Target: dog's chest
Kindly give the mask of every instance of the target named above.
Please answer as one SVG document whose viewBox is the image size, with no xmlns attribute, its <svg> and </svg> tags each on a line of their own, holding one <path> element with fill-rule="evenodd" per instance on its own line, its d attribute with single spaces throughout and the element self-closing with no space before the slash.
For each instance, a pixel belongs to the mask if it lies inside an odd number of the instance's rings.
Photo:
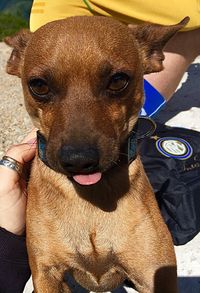
<svg viewBox="0 0 200 293">
<path fill-rule="evenodd" d="M 70 225 L 66 230 L 67 231 L 66 238 L 67 242 L 66 245 L 70 247 L 72 254 L 69 260 L 69 264 L 72 274 L 78 283 L 85 287 L 90 286 L 94 290 L 100 287 L 110 289 L 107 284 L 116 284 L 116 286 L 122 282 L 124 278 L 124 272 L 120 265 L 118 255 L 122 250 L 124 239 L 121 234 L 121 228 L 116 217 L 115 219 L 115 214 L 109 214 L 96 211 L 87 215 L 87 209 L 85 210 L 78 209 L 78 214 L 75 218 L 76 222 Z"/>
<path fill-rule="evenodd" d="M 124 236 L 122 240 L 121 233 L 120 218 L 117 218 L 117 215 L 110 213 L 103 213 L 102 211 L 96 210 L 88 212 L 87 208 L 81 207 L 77 208 L 71 210 L 66 218 L 66 225 L 63 225 L 62 235 L 66 235 L 63 240 L 68 248 L 79 256 L 82 255 L 92 256 L 96 258 L 103 258 L 108 255 L 115 251 L 118 251 L 124 240 Z"/>
<path fill-rule="evenodd" d="M 117 215 L 110 213 L 106 213 L 95 211 L 88 213 L 87 207 L 79 206 L 75 210 L 71 209 L 66 219 L 67 223 L 63 226 L 61 234 L 66 236 L 62 240 L 66 253 L 63 253 L 62 258 L 66 256 L 66 262 L 69 266 L 72 273 L 77 281 L 82 285 L 90 283 L 94 286 L 100 285 L 107 281 L 116 279 L 117 284 L 121 278 L 120 276 L 125 274 L 118 273 L 122 271 L 119 262 L 118 255 L 122 250 L 126 241 L 125 237 L 122 238 L 121 231 L 121 227 L 118 223 Z"/>
</svg>

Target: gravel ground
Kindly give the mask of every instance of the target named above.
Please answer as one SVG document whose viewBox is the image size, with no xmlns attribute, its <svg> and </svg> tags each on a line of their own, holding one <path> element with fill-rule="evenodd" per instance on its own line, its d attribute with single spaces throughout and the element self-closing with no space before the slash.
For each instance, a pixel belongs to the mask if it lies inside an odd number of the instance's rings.
<svg viewBox="0 0 200 293">
<path fill-rule="evenodd" d="M 5 71 L 6 62 L 8 59 L 10 51 L 9 47 L 2 43 L 0 43 L 0 102 L 0 149 L 0 155 L 1 157 L 5 149 L 13 143 L 20 142 L 24 136 L 31 127 L 31 123 L 28 115 L 27 114 L 23 105 L 23 96 L 19 78 L 6 74 Z"/>
<path fill-rule="evenodd" d="M 20 80 L 16 77 L 5 74 L 5 69 L 6 61 L 8 58 L 10 50 L 5 44 L 0 43 L 0 95 L 1 99 L 0 108 L 0 156 L 2 156 L 6 148 L 13 143 L 21 141 L 22 139 L 32 126 L 29 118 L 24 108 L 22 90 L 20 84 Z M 194 129 L 200 131 L 200 85 L 199 81 L 200 71 L 200 59 L 197 59 L 191 66 L 183 78 L 183 82 L 174 97 L 163 111 L 161 111 L 159 120 L 173 126 L 180 126 Z M 178 266 L 178 270 L 180 289 L 180 293 L 200 293 L 200 233 L 194 239 L 187 244 L 182 246 L 176 247 L 176 251 Z M 134 290 L 125 288 L 127 289 L 120 289 L 115 291 L 115 293 L 135 292 Z M 31 282 L 29 282 L 25 290 L 26 293 L 31 293 Z"/>
</svg>

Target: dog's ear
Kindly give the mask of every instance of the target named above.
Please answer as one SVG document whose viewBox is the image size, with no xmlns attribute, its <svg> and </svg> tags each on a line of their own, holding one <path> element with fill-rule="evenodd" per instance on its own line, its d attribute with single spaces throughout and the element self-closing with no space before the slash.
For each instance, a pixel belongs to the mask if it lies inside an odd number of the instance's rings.
<svg viewBox="0 0 200 293">
<path fill-rule="evenodd" d="M 133 24 L 128 25 L 134 36 L 138 42 L 140 52 L 142 56 L 142 60 L 144 68 L 144 73 L 147 74 L 153 72 L 157 72 L 163 70 L 163 65 L 162 63 L 164 59 L 163 49 L 168 40 L 174 36 L 177 32 L 187 24 L 190 18 L 186 16 L 181 22 L 175 25 L 166 26 L 154 24 L 149 24 L 149 23 L 141 25 L 131 25 Z"/>
<path fill-rule="evenodd" d="M 24 57 L 24 53 L 28 43 L 31 38 L 32 33 L 28 30 L 23 29 L 13 36 L 9 36 L 5 38 L 4 37 L 4 42 L 8 45 L 13 48 L 11 55 L 8 61 L 7 60 L 7 65 L 6 69 L 7 73 L 12 75 L 16 75 L 19 77 L 21 77 L 21 71 L 23 63 Z"/>
</svg>

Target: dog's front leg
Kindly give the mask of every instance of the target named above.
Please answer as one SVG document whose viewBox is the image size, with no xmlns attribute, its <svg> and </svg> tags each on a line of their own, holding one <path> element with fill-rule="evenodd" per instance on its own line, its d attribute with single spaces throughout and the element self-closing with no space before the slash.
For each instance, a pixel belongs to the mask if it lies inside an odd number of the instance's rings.
<svg viewBox="0 0 200 293">
<path fill-rule="evenodd" d="M 64 281 L 64 271 L 60 271 L 57 267 L 53 267 L 49 268 L 40 266 L 36 269 L 32 269 L 32 277 L 33 281 L 34 293 L 70 293 L 71 291 L 70 289 Z"/>
<path fill-rule="evenodd" d="M 152 257 L 146 256 L 141 254 L 139 258 L 128 257 L 128 266 L 126 271 L 128 272 L 127 276 L 129 280 L 133 282 L 136 288 L 139 293 L 178 293 L 177 280 L 177 270 L 175 262 L 168 264 L 163 261 L 159 259 L 159 255 L 155 256 L 154 252 L 152 252 Z"/>
<path fill-rule="evenodd" d="M 64 283 L 63 282 L 61 283 L 54 280 L 50 278 L 46 278 L 40 277 L 33 281 L 34 293 L 70 293 L 71 291 L 68 286 Z"/>
<path fill-rule="evenodd" d="M 151 218 L 147 217 L 146 219 L 144 218 L 140 226 L 135 229 L 135 233 L 131 234 L 129 240 L 129 247 L 126 248 L 124 253 L 121 257 L 127 276 L 135 285 L 139 293 L 178 293 L 177 282 L 177 272 L 175 255 L 172 241 L 168 231 L 165 225 L 162 221 L 152 222 Z"/>
<path fill-rule="evenodd" d="M 129 279 L 133 282 L 136 288 L 139 293 L 178 293 L 177 282 L 176 270 L 176 266 L 166 266 L 155 269 L 155 271 L 147 269 L 145 273 L 144 274 L 138 271 L 138 270 L 134 271 L 134 273 L 129 275 Z M 148 263 L 147 266 L 148 268 Z"/>
<path fill-rule="evenodd" d="M 155 264 L 148 261 L 150 259 L 147 259 L 147 261 L 143 267 L 137 266 L 136 263 L 134 264 L 130 270 L 128 274 L 128 279 L 132 281 L 134 284 L 136 288 L 139 293 L 178 293 L 177 283 L 176 264 L 168 266 Z"/>
<path fill-rule="evenodd" d="M 52 277 L 51 278 L 42 276 L 39 276 L 36 278 L 33 277 L 34 280 L 33 281 L 34 293 L 70 293 L 71 291 L 69 287 L 63 282 L 56 280 Z"/>
</svg>

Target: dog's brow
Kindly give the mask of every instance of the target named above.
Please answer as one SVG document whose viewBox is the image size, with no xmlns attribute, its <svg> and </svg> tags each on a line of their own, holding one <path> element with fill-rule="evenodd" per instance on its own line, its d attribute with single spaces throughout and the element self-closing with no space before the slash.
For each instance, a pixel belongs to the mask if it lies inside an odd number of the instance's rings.
<svg viewBox="0 0 200 293">
<path fill-rule="evenodd" d="M 100 63 L 99 68 L 99 73 L 100 77 L 105 77 L 107 76 L 112 72 L 113 68 L 113 67 L 109 62 L 105 61 L 105 62 Z"/>
<path fill-rule="evenodd" d="M 49 68 L 48 68 L 45 66 L 36 66 L 38 67 L 33 68 L 31 72 L 30 73 L 29 72 L 30 78 L 36 77 L 40 77 L 46 79 L 48 79 L 53 76 L 52 75 L 53 70 Z"/>
</svg>

